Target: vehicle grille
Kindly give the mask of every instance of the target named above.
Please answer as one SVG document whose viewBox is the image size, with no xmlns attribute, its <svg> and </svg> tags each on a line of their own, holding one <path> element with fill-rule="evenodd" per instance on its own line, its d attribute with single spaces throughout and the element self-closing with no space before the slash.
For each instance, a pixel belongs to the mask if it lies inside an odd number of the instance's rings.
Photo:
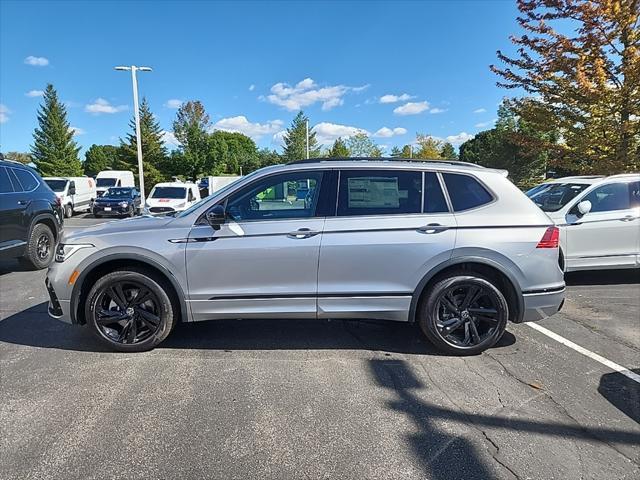
<svg viewBox="0 0 640 480">
<path fill-rule="evenodd" d="M 173 208 L 169 207 L 152 207 L 148 210 L 152 213 L 162 213 L 173 212 L 174 210 Z"/>
</svg>

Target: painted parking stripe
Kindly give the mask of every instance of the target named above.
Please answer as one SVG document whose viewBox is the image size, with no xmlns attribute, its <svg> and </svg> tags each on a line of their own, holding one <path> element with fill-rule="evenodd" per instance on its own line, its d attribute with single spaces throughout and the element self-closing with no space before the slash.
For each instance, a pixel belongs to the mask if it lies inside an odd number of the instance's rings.
<svg viewBox="0 0 640 480">
<path fill-rule="evenodd" d="M 527 322 L 526 325 L 570 348 L 588 357 L 633 380 L 638 383 L 640 383 L 640 376 L 632 371 L 591 351 L 586 349 L 555 333 L 550 330 L 535 323 Z"/>
</svg>

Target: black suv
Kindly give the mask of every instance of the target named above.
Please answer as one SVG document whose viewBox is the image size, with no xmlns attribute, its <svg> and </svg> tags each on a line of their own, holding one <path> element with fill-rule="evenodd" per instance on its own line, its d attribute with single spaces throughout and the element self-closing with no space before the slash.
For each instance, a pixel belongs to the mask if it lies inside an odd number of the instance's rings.
<svg viewBox="0 0 640 480">
<path fill-rule="evenodd" d="M 20 163 L 5 160 L 0 156 L 0 257 L 5 258 L 18 258 L 23 265 L 32 269 L 46 268 L 53 260 L 55 245 L 59 238 L 63 224 L 63 212 L 60 201 L 54 193 L 34 170 Z"/>
<path fill-rule="evenodd" d="M 104 194 L 96 199 L 93 204 L 92 209 L 94 217 L 98 218 L 102 216 L 128 216 L 132 217 L 141 212 L 141 200 L 139 191 L 133 187 L 110 187 Z"/>
</svg>

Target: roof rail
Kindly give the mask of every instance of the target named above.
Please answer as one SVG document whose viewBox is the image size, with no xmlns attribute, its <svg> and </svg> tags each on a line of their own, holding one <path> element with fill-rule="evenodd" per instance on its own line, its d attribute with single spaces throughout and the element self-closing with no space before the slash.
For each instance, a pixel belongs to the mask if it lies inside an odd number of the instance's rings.
<svg viewBox="0 0 640 480">
<path fill-rule="evenodd" d="M 440 159 L 421 159 L 392 157 L 357 157 L 343 158 L 317 157 L 319 158 L 314 158 L 299 160 L 287 163 L 289 165 L 328 162 L 347 162 L 360 161 L 364 162 L 368 161 L 375 162 L 403 162 L 422 163 L 443 164 L 465 166 L 475 168 L 486 168 L 484 167 L 473 163 L 454 160 Z"/>
</svg>

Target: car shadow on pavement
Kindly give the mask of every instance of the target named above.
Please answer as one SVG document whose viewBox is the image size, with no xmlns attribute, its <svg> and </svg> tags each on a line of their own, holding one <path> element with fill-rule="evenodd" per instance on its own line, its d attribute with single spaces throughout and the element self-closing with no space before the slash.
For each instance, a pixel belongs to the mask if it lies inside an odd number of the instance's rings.
<svg viewBox="0 0 640 480">
<path fill-rule="evenodd" d="M 440 355 L 425 338 L 416 325 L 396 322 L 349 320 L 215 320 L 207 322 L 179 324 L 170 335 L 158 348 L 175 349 L 248 350 L 269 350 L 336 349 L 369 350 L 411 354 Z M 47 302 L 42 303 L 0 321 L 0 342 L 56 349 L 105 352 L 111 351 L 92 336 L 87 327 L 71 325 L 51 319 L 47 313 Z M 515 337 L 507 331 L 495 349 L 515 344 Z"/>
<path fill-rule="evenodd" d="M 640 425 L 640 384 L 637 382 L 618 372 L 614 372 L 602 375 L 598 388 L 598 392 L 613 405 L 630 418 Z M 630 370 L 636 374 L 640 374 L 640 368 Z"/>
<path fill-rule="evenodd" d="M 636 269 L 621 269 L 617 270 L 597 270 L 589 271 L 569 272 L 565 274 L 565 281 L 567 286 L 594 285 L 638 284 L 640 284 L 640 270 Z"/>
<path fill-rule="evenodd" d="M 454 424 L 464 428 L 475 428 L 485 441 L 488 453 L 502 468 L 509 470 L 510 476 L 521 478 L 529 472 L 515 472 L 505 461 L 508 457 L 498 457 L 500 448 L 491 437 L 491 432 L 496 430 L 511 431 L 515 434 L 531 434 L 568 439 L 582 439 L 591 443 L 595 438 L 599 441 L 633 445 L 640 445 L 640 436 L 637 432 L 617 429 L 585 427 L 575 422 L 567 423 L 542 421 L 515 417 L 508 411 L 485 414 L 468 412 L 461 408 L 448 408 L 425 401 L 429 396 L 429 388 L 440 389 L 436 384 L 427 385 L 414 374 L 409 363 L 403 360 L 373 359 L 369 361 L 369 368 L 374 381 L 377 385 L 394 393 L 395 398 L 387 402 L 387 408 L 403 414 L 414 423 L 415 431 L 407 440 L 425 473 L 425 477 L 433 480 L 482 479 L 495 478 L 494 472 L 480 456 L 477 448 L 464 436 L 455 434 Z M 446 425 L 446 432 L 439 426 Z"/>
<path fill-rule="evenodd" d="M 12 259 L 10 260 L 0 260 L 0 277 L 14 272 L 23 272 L 30 271 L 30 269 L 21 265 L 17 260 Z"/>
</svg>

